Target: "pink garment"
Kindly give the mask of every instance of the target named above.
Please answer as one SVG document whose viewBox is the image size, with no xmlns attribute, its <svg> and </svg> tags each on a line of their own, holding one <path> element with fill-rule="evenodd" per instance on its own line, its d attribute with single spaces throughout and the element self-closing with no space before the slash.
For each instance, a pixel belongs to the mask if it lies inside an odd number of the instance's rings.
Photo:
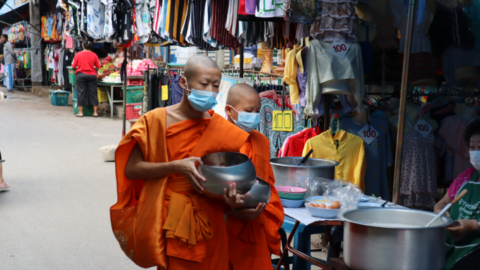
<svg viewBox="0 0 480 270">
<path fill-rule="evenodd" d="M 461 117 L 455 115 L 446 118 L 442 126 L 438 132 L 439 135 L 444 138 L 448 146 L 447 150 L 454 158 L 454 166 L 453 175 L 460 175 L 462 172 L 471 167 L 469 155 L 469 149 L 468 145 L 464 142 L 463 137 L 466 126 Z"/>
<path fill-rule="evenodd" d="M 73 46 L 74 41 L 73 38 L 64 33 L 63 36 L 64 36 L 65 44 L 65 48 L 67 49 L 71 49 L 75 48 Z"/>
<path fill-rule="evenodd" d="M 466 170 L 458 176 L 450 186 L 448 192 L 448 193 L 450 200 L 453 200 L 456 196 L 458 192 L 465 183 L 469 181 L 473 174 L 475 173 L 476 169 L 472 167 Z"/>
<path fill-rule="evenodd" d="M 441 115 L 446 113 L 451 112 L 455 110 L 455 106 L 451 104 L 448 104 L 446 107 L 439 110 L 435 111 L 434 115 Z"/>
</svg>

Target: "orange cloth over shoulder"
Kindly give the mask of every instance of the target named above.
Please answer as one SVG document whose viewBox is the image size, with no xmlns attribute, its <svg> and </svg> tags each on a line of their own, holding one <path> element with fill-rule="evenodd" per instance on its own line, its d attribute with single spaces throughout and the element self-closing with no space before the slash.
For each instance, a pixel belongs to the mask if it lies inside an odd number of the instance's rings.
<svg viewBox="0 0 480 270">
<path fill-rule="evenodd" d="M 199 269 L 228 269 L 228 246 L 226 242 L 227 234 L 224 218 L 224 202 L 207 198 L 195 192 L 186 178 L 179 174 L 174 174 L 158 179 L 129 180 L 125 175 L 125 167 L 131 152 L 137 142 L 141 148 L 145 161 L 160 163 L 191 157 L 200 157 L 214 152 L 231 151 L 238 152 L 250 135 L 227 121 L 219 115 L 209 112 L 213 116 L 209 119 L 190 119 L 172 125 L 166 129 L 166 109 L 160 108 L 143 115 L 130 131 L 122 140 L 116 152 L 116 168 L 118 201 L 110 210 L 113 232 L 125 254 L 138 265 L 145 268 L 155 266 L 159 269 Z"/>
<path fill-rule="evenodd" d="M 270 143 L 266 137 L 259 132 L 254 130 L 250 133 L 250 137 L 246 144 L 242 147 L 241 152 L 249 156 L 256 168 L 257 176 L 268 182 L 271 186 L 271 198 L 265 210 L 255 220 L 241 220 L 231 216 L 228 219 L 227 226 L 229 241 L 229 269 L 233 270 L 242 269 L 271 269 L 272 267 L 270 256 L 273 254 L 280 255 L 280 250 L 281 240 L 278 232 L 284 221 L 284 211 L 277 191 L 275 187 L 275 181 L 270 163 Z"/>
</svg>

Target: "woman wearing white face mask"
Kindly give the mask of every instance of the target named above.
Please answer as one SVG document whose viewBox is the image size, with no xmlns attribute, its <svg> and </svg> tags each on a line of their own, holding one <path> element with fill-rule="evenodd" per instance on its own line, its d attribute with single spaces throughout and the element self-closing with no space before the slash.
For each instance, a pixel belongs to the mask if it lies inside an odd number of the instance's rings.
<svg viewBox="0 0 480 270">
<path fill-rule="evenodd" d="M 480 167 L 480 118 L 471 122 L 465 130 L 464 138 L 469 147 L 470 159 L 473 167 L 460 174 L 450 187 L 447 194 L 435 205 L 434 212 L 438 213 L 449 203 L 455 198 L 457 194 L 464 190 L 468 190 L 468 192 L 459 202 L 452 206 L 449 213 L 447 211 L 446 215 L 451 217 L 455 222 L 447 228 L 448 230 L 446 245 L 446 265 L 445 269 L 480 269 L 480 235 L 480 179 L 479 175 Z"/>
</svg>

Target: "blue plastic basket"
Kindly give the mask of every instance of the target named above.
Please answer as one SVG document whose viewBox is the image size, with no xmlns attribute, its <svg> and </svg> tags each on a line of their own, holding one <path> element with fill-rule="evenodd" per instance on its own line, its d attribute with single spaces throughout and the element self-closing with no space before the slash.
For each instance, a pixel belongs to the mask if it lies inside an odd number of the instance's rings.
<svg viewBox="0 0 480 270">
<path fill-rule="evenodd" d="M 51 105 L 58 106 L 68 106 L 69 94 L 71 93 L 67 91 L 50 90 L 50 93 Z"/>
</svg>

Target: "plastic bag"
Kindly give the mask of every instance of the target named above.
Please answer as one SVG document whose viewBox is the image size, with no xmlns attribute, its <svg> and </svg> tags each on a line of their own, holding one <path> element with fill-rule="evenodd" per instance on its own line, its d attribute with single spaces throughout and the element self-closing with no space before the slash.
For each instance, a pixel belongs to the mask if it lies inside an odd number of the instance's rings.
<svg viewBox="0 0 480 270">
<path fill-rule="evenodd" d="M 353 209 L 357 208 L 358 203 L 363 196 L 363 192 L 359 189 L 357 185 L 351 183 L 344 180 L 334 180 L 328 186 L 324 194 L 323 193 L 324 198 L 328 201 L 340 201 L 343 210 Z"/>
<path fill-rule="evenodd" d="M 337 186 L 337 185 L 336 183 L 335 185 L 333 180 L 320 177 L 308 177 L 304 178 L 297 178 L 296 185 L 298 187 L 304 188 L 307 190 L 306 195 L 306 197 L 321 196 L 324 194 L 327 189 L 332 187 L 331 185 Z"/>
</svg>

